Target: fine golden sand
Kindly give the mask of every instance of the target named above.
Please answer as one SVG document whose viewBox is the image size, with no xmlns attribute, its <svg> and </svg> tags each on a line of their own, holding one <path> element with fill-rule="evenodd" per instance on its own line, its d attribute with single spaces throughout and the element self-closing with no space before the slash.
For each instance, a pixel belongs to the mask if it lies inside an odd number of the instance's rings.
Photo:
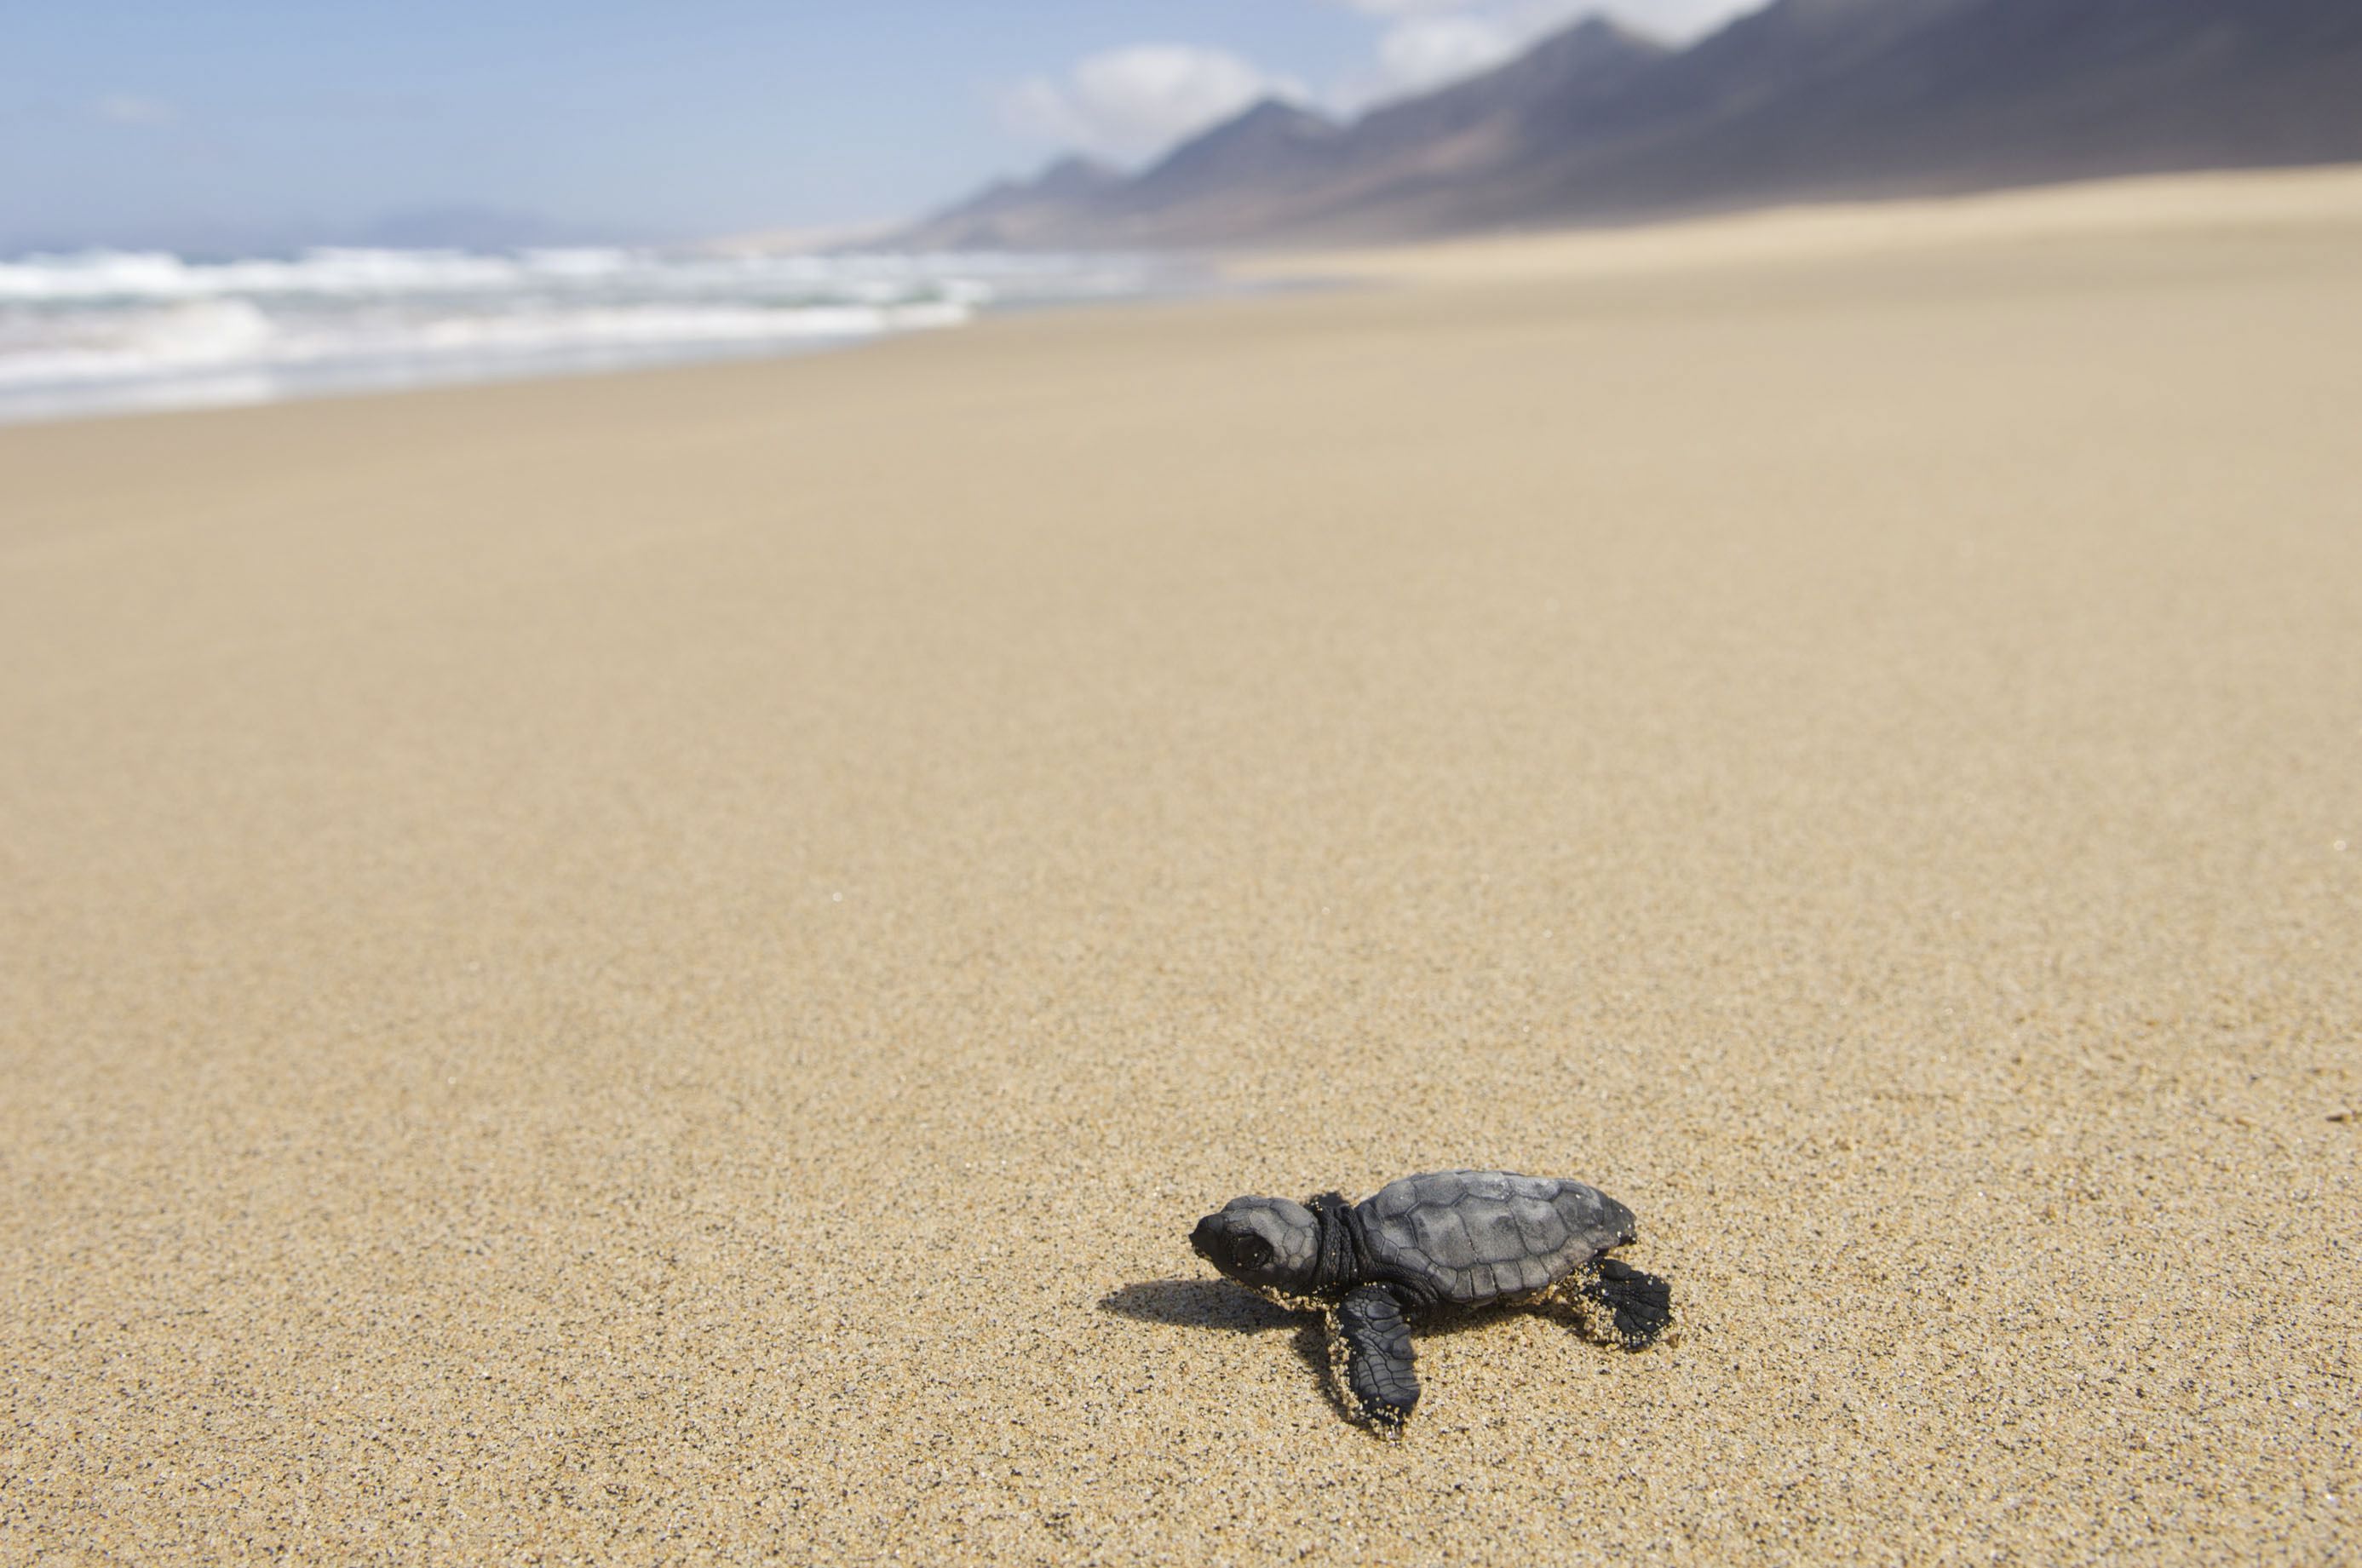
<svg viewBox="0 0 2362 1568">
<path fill-rule="evenodd" d="M 2320 175 L 2260 219 L 2238 204 L 2083 225 L 1959 222 L 1912 243 L 1777 245 L 1702 265 L 1583 266 L 1575 240 L 1397 287 L 1006 320 L 831 359 L 0 431 L 0 1562 L 2334 1562 L 2362 1551 L 2361 1369 L 2362 778 L 2362 182 Z M 1631 1357 L 1515 1315 L 1423 1338 L 1427 1400 L 1407 1441 L 1385 1446 L 1341 1420 L 1300 1322 L 1210 1278 L 1183 1240 L 1198 1214 L 1245 1190 L 1298 1196 L 1457 1164 L 1584 1176 L 1630 1203 L 1686 1314 L 1683 1342 Z"/>
</svg>

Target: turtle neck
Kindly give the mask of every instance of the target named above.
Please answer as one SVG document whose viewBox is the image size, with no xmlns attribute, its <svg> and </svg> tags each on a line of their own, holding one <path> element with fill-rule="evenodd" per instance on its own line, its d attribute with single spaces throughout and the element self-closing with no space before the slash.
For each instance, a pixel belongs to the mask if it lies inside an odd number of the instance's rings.
<svg viewBox="0 0 2362 1568">
<path fill-rule="evenodd" d="M 1319 1224 L 1319 1253 L 1312 1275 L 1312 1289 L 1315 1294 L 1339 1294 L 1359 1283 L 1362 1272 L 1362 1260 L 1350 1217 L 1351 1208 L 1340 1193 L 1330 1192 L 1314 1197 L 1308 1204 Z"/>
</svg>

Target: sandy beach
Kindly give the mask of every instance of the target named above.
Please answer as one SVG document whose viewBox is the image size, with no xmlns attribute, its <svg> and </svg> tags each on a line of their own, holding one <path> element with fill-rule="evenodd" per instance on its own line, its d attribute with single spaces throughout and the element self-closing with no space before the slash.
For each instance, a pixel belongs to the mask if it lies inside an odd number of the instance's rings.
<svg viewBox="0 0 2362 1568">
<path fill-rule="evenodd" d="M 0 1562 L 2335 1562 L 2362 1553 L 2362 174 L 2051 191 L 1839 220 L 1509 242 L 1339 265 L 1373 287 L 1008 318 L 828 357 L 0 431 Z M 1456 1165 L 1583 1176 L 1628 1202 L 1685 1315 L 1681 1342 L 1626 1356 L 1523 1315 L 1424 1337 L 1425 1404 L 1407 1441 L 1385 1445 L 1340 1418 L 1315 1336 L 1192 1257 L 1188 1225 L 1237 1192 L 1302 1196 Z"/>
</svg>

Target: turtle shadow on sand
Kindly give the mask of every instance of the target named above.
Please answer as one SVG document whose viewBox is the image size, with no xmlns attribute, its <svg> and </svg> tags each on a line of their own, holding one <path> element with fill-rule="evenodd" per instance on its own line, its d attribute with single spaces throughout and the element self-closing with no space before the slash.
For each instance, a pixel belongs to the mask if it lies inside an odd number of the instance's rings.
<svg viewBox="0 0 2362 1568">
<path fill-rule="evenodd" d="M 1098 1302 L 1101 1311 L 1147 1323 L 1194 1329 L 1209 1329 L 1242 1334 L 1292 1331 L 1293 1350 L 1335 1401 L 1334 1392 L 1329 1389 L 1330 1366 L 1326 1327 L 1320 1316 L 1284 1309 L 1224 1279 L 1167 1279 L 1129 1284 L 1109 1293 Z"/>
<path fill-rule="evenodd" d="M 1101 1297 L 1098 1306 L 1102 1311 L 1148 1323 L 1253 1333 L 1303 1325 L 1307 1320 L 1221 1279 L 1172 1279 L 1128 1284 Z"/>
<path fill-rule="evenodd" d="M 1251 1334 L 1293 1328 L 1310 1337 L 1307 1359 L 1324 1371 L 1329 1365 L 1324 1320 L 1317 1312 L 1286 1309 L 1226 1280 L 1170 1278 L 1122 1286 L 1099 1298 L 1099 1310 L 1142 1322 Z M 1500 1320 L 1479 1312 L 1441 1310 L 1421 1322 L 1422 1333 L 1447 1337 L 1492 1325 Z M 1548 1311 L 1547 1316 L 1573 1321 L 1564 1311 Z"/>
<path fill-rule="evenodd" d="M 1327 1321 L 1318 1313 L 1286 1309 L 1227 1280 L 1167 1278 L 1121 1286 L 1101 1297 L 1098 1304 L 1101 1311 L 1145 1323 L 1246 1334 L 1291 1331 L 1292 1350 L 1314 1376 L 1330 1404 L 1351 1418 L 1353 1408 L 1336 1385 Z M 1424 1331 L 1449 1337 L 1484 1325 L 1488 1320 L 1476 1314 L 1446 1311 L 1422 1324 Z"/>
</svg>

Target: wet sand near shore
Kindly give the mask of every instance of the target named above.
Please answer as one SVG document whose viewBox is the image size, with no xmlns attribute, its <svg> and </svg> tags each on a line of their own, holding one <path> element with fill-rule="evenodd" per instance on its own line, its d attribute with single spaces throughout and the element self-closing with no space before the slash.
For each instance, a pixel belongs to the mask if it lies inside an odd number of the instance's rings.
<svg viewBox="0 0 2362 1568">
<path fill-rule="evenodd" d="M 2086 225 L 1961 222 L 1914 244 L 1816 243 L 1650 264 L 1402 259 L 1385 287 L 1007 319 L 829 358 L 0 431 L 0 1561 L 173 1562 L 2334 1562 L 2361 1552 L 2362 1225 L 2362 179 L 2288 175 L 2272 212 L 2164 205 Z M 1385 1445 L 1341 1420 L 1305 1325 L 1216 1280 L 1185 1243 L 1195 1219 L 1241 1191 L 1299 1196 L 1464 1164 L 1582 1176 L 1628 1202 L 1684 1313 L 1681 1342 L 1629 1356 L 1514 1314 L 1421 1337 L 1426 1398 L 1407 1441 Z"/>
</svg>

